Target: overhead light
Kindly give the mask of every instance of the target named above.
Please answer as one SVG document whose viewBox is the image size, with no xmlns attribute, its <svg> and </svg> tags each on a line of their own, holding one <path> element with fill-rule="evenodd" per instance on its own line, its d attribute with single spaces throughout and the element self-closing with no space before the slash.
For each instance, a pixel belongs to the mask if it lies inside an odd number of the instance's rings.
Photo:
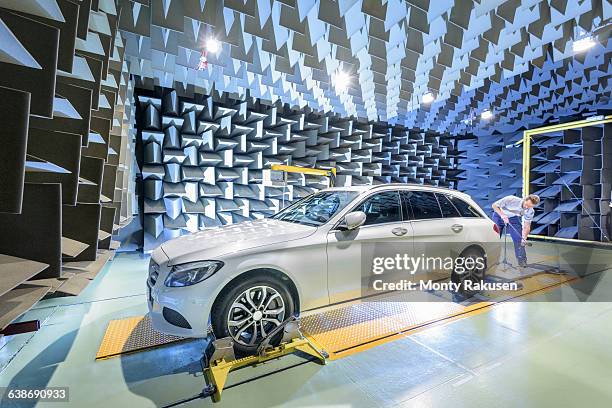
<svg viewBox="0 0 612 408">
<path fill-rule="evenodd" d="M 347 89 L 349 84 L 350 84 L 350 76 L 346 73 L 342 71 L 339 71 L 335 76 L 333 79 L 333 83 L 336 90 L 341 91 Z"/>
<path fill-rule="evenodd" d="M 200 57 L 198 66 L 198 70 L 202 71 L 208 68 L 208 61 L 206 56 L 203 52 Z"/>
<path fill-rule="evenodd" d="M 591 48 L 596 45 L 596 40 L 591 36 L 587 36 L 577 40 L 573 41 L 572 48 L 573 48 L 573 52 L 577 53 L 585 51 Z"/>
<path fill-rule="evenodd" d="M 433 94 L 430 92 L 426 92 L 422 97 L 422 103 L 427 104 L 431 103 L 433 102 L 435 98 Z"/>
<path fill-rule="evenodd" d="M 215 54 L 218 53 L 221 48 L 220 42 L 213 38 L 206 40 L 206 49 L 207 51 Z"/>
<path fill-rule="evenodd" d="M 481 114 L 481 119 L 487 120 L 493 117 L 493 113 L 490 110 L 486 109 Z"/>
</svg>

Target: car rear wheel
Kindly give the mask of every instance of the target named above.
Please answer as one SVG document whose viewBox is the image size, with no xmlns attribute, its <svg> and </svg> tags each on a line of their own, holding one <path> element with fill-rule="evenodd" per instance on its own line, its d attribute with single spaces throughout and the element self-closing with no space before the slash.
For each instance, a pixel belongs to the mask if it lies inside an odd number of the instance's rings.
<svg viewBox="0 0 612 408">
<path fill-rule="evenodd" d="M 481 285 L 484 281 L 486 272 L 486 257 L 484 253 L 480 248 L 475 247 L 471 247 L 464 250 L 459 256 L 459 258 L 463 258 L 464 266 L 464 271 L 460 273 L 455 270 L 451 276 L 451 281 L 460 284 L 458 294 L 466 298 L 471 297 L 479 293 L 479 290 L 471 289 L 467 287 L 466 282 L 472 282 L 472 287 L 476 284 Z M 478 258 L 485 260 L 484 268 L 483 265 L 479 265 Z M 468 258 L 472 261 L 467 262 Z"/>
<path fill-rule="evenodd" d="M 221 294 L 214 307 L 211 315 L 213 330 L 216 338 L 229 337 L 233 338 L 235 350 L 241 354 L 253 354 L 262 340 L 285 320 L 293 315 L 295 306 L 290 292 L 286 286 L 275 278 L 264 276 L 253 276 L 240 283 L 234 284 Z M 272 340 L 272 344 L 278 343 L 282 337 L 282 331 Z"/>
</svg>

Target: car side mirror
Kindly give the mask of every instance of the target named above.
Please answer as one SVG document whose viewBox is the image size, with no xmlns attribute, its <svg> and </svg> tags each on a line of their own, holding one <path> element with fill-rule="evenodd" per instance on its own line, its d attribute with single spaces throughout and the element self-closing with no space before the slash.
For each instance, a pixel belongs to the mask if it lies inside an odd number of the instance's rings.
<svg viewBox="0 0 612 408">
<path fill-rule="evenodd" d="M 345 229 L 349 230 L 353 230 L 358 228 L 364 224 L 366 220 L 366 214 L 362 211 L 355 211 L 347 214 L 344 218 L 342 225 Z"/>
</svg>

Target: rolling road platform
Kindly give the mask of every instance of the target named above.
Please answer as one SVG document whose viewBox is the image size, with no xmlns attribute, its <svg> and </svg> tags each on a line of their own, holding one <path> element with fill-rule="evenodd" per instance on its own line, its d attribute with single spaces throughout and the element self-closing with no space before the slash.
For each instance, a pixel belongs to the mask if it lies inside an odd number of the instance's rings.
<svg viewBox="0 0 612 408">
<path fill-rule="evenodd" d="M 483 292 L 469 299 L 459 299 L 450 292 L 441 290 L 406 292 L 391 292 L 303 313 L 300 318 L 300 329 L 305 338 L 315 347 L 325 353 L 327 360 L 338 360 L 433 327 L 486 312 L 505 302 L 528 300 L 533 295 L 539 295 L 569 285 L 579 284 L 583 278 L 609 268 L 609 262 L 599 261 L 599 253 L 595 251 L 589 261 L 594 265 L 608 267 L 597 270 L 566 273 L 567 256 L 558 249 L 551 250 L 551 245 L 534 245 L 530 252 L 530 259 L 533 263 L 527 268 L 516 268 L 506 264 L 499 264 L 487 273 L 487 281 L 500 282 L 516 282 L 519 290 L 509 291 Z M 155 332 L 146 316 L 134 316 L 130 318 L 110 321 L 95 359 L 101 360 L 156 348 L 161 346 L 181 348 L 180 344 L 207 344 L 204 340 L 184 339 Z M 317 360 L 311 356 L 299 352 L 282 358 L 264 359 L 252 366 L 243 368 L 226 380 L 225 390 L 288 370 Z M 176 402 L 177 405 L 204 397 L 201 393 Z M 208 369 L 203 363 L 200 374 Z M 606 252 L 602 256 L 609 257 Z"/>
<path fill-rule="evenodd" d="M 305 337 L 327 353 L 332 360 L 391 340 L 397 336 L 406 335 L 433 325 L 468 316 L 473 313 L 478 313 L 499 303 L 551 289 L 579 278 L 566 274 L 554 273 L 542 268 L 527 268 L 518 273 L 502 266 L 494 275 L 490 275 L 488 279 L 519 282 L 520 290 L 511 292 L 482 293 L 468 300 L 454 301 L 451 294 L 439 291 L 423 292 L 391 292 L 306 313 L 300 319 L 300 327 Z M 157 332 L 152 328 L 148 316 L 134 316 L 129 318 L 110 321 L 96 355 L 96 359 L 104 359 L 183 341 L 190 340 Z"/>
</svg>

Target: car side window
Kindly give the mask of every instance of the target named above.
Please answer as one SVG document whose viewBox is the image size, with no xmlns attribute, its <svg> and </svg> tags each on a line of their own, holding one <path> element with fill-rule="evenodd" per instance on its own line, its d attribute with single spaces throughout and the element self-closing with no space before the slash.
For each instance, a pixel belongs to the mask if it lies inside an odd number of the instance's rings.
<svg viewBox="0 0 612 408">
<path fill-rule="evenodd" d="M 386 191 L 374 195 L 368 198 L 362 203 L 356 207 L 353 211 L 363 211 L 366 215 L 366 220 L 364 225 L 371 225 L 395 222 L 401 221 L 401 212 L 399 195 L 397 191 Z"/>
<path fill-rule="evenodd" d="M 447 218 L 456 217 L 460 217 L 460 213 L 449 199 L 447 195 L 443 194 L 436 193 L 443 217 Z"/>
<path fill-rule="evenodd" d="M 412 210 L 413 218 L 411 218 L 417 220 L 428 219 L 433 219 L 442 218 L 442 213 L 436 197 L 433 192 L 421 191 L 405 191 L 402 198 L 407 199 Z"/>
<path fill-rule="evenodd" d="M 472 218 L 482 218 L 482 215 L 472 206 L 463 200 L 457 197 L 451 196 L 446 196 L 458 211 L 461 217 Z"/>
</svg>

